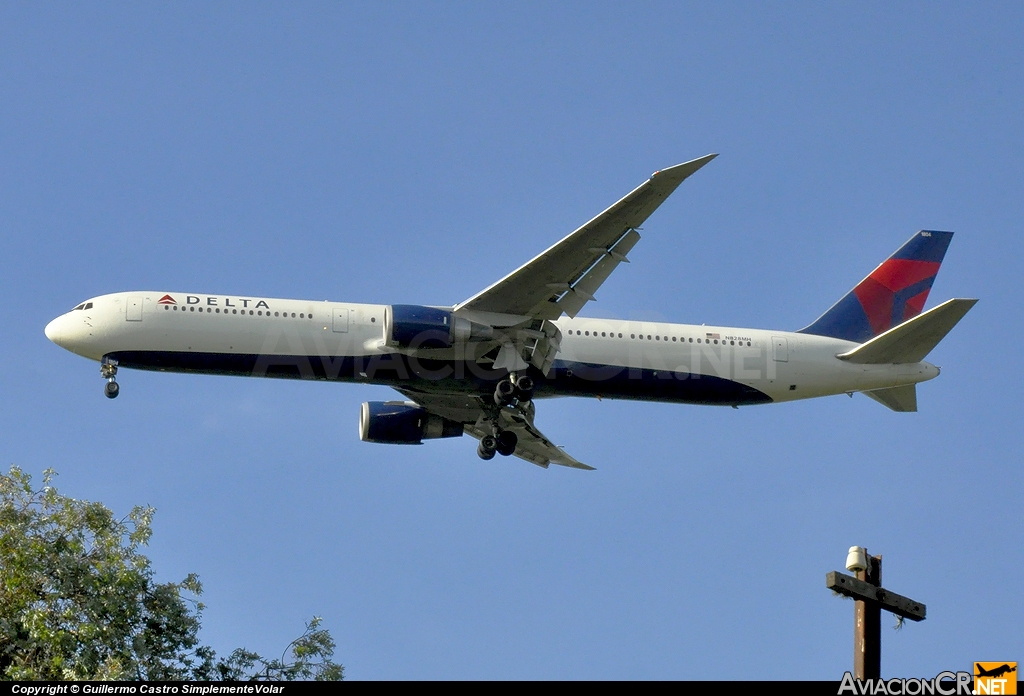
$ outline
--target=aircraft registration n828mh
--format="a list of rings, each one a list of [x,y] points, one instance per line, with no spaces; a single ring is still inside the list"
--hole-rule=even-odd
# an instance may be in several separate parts
[[[537,399],[560,396],[588,396],[734,407],[861,392],[895,411],[917,411],[916,384],[936,377],[940,370],[923,359],[978,300],[953,299],[921,313],[953,233],[921,230],[812,324],[796,332],[578,317],[581,310],[639,240],[638,228],[685,179],[716,157],[712,154],[660,171],[586,224],[491,286],[455,306],[377,305],[157,291],[126,292],[91,298],[48,324],[47,338],[74,353],[100,362],[107,397],[118,396],[118,367],[178,372],[359,382],[391,386],[407,400],[363,403],[359,421],[360,438],[368,442],[418,445],[425,439],[473,435],[481,458],[514,455],[535,464],[592,469],[556,446],[534,426]]]

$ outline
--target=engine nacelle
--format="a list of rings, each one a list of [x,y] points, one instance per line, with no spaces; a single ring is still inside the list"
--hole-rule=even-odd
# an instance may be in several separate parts
[[[359,432],[361,441],[389,444],[421,444],[422,440],[463,436],[464,425],[427,412],[424,408],[412,402],[390,401],[388,402],[366,402],[362,404],[359,425]]]
[[[493,328],[473,323],[464,318],[456,316],[450,311],[432,307],[413,305],[391,305],[385,315],[385,339],[387,346],[416,349],[421,348],[449,348],[457,341],[461,342],[473,339],[489,339],[493,334]]]

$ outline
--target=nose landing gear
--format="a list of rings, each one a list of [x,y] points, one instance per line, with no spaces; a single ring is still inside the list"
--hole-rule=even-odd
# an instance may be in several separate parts
[[[101,365],[101,376],[108,381],[104,387],[104,393],[107,398],[112,399],[116,398],[119,393],[119,386],[116,381],[117,367],[117,361],[108,358],[104,358]]]

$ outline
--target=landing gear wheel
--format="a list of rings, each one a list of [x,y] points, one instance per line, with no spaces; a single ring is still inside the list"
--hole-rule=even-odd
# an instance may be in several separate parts
[[[117,398],[119,391],[119,387],[116,382],[117,366],[117,361],[106,356],[102,359],[100,372],[103,379],[108,380],[104,388],[104,393],[107,398],[112,399]]]
[[[505,430],[497,438],[496,447],[496,451],[503,456],[511,456],[515,451],[518,440],[517,436],[514,432]]]
[[[534,385],[534,381],[529,375],[520,375],[515,380],[515,388],[516,398],[521,401],[528,401],[532,399]]]
[[[484,460],[489,460],[494,458],[496,451],[497,444],[496,439],[492,436],[487,435],[481,438],[478,448],[477,453],[480,458]]]
[[[499,382],[496,386],[494,394],[494,401],[499,407],[503,407],[510,402],[516,389],[510,380],[505,379]]]

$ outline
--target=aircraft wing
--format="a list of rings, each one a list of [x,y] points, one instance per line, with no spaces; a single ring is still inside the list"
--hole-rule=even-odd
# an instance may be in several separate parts
[[[564,312],[574,318],[587,302],[594,299],[594,294],[640,238],[637,229],[683,181],[718,155],[710,154],[657,172],[649,179],[599,215],[512,273],[455,307],[456,311],[463,309],[527,316],[542,319],[556,319]]]
[[[519,408],[506,407],[500,410],[501,428],[516,433],[518,440],[515,456],[542,467],[547,468],[552,463],[568,467],[587,470],[595,469],[580,462],[554,444],[533,425],[532,413]],[[425,392],[400,388],[398,391],[430,412],[448,419],[464,423],[466,432],[479,440],[490,432],[485,416],[483,397],[474,394]]]

